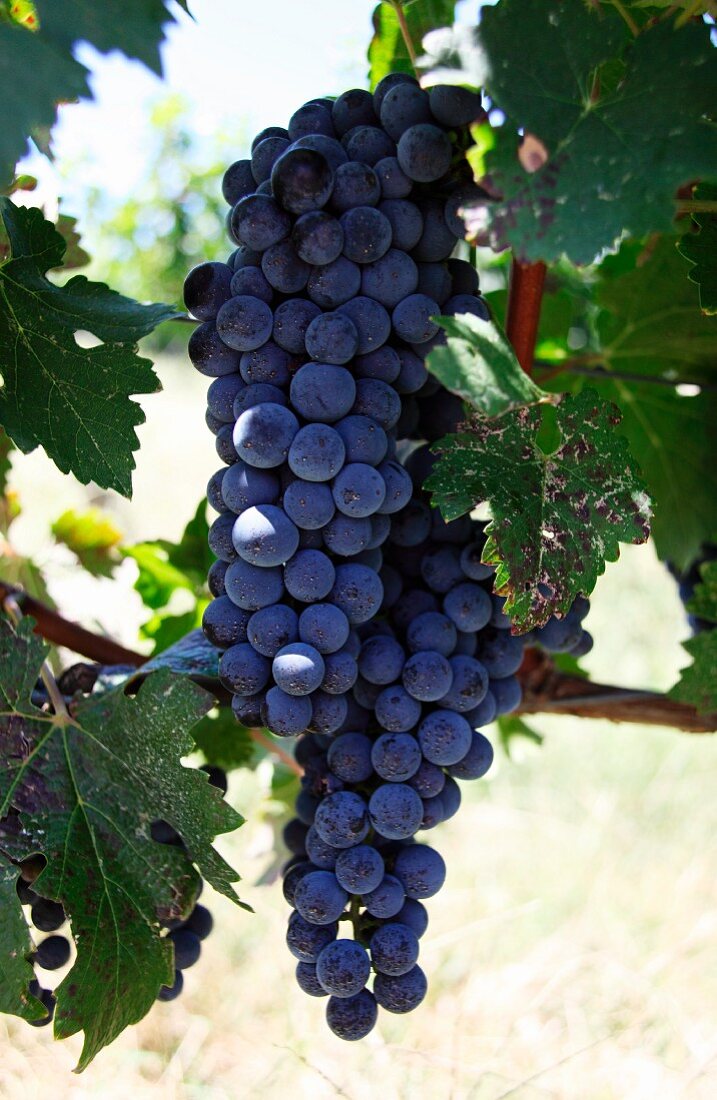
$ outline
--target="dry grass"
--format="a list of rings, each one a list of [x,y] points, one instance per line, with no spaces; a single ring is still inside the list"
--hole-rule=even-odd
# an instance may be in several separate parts
[[[256,908],[256,917],[243,914],[222,899],[211,899],[218,925],[179,1002],[155,1008],[143,1023],[126,1033],[79,1078],[71,1076],[80,1041],[52,1045],[49,1036],[5,1017],[0,1025],[0,1096],[5,1100],[100,1098],[104,1100],[230,1100],[259,1097],[444,1100],[713,1100],[717,1093],[717,818],[715,749],[713,739],[660,730],[555,719],[534,722],[547,736],[543,750],[528,749],[512,763],[500,758],[492,780],[467,791],[462,812],[430,838],[448,858],[449,878],[442,893],[430,902],[431,924],[422,946],[430,984],[426,1003],[413,1016],[386,1018],[363,1044],[342,1044],[325,1030],[322,1004],[303,996],[293,984],[291,959],[282,944],[286,912],[278,887],[255,885],[271,861],[270,829],[259,813],[262,795],[255,777],[235,775],[230,797],[252,821],[224,846],[243,873],[242,896]],[[589,623],[599,643],[588,662],[594,675],[636,685],[667,686],[674,678],[683,626],[672,584],[647,549],[627,552],[601,582]],[[154,485],[171,462],[157,431],[142,460]],[[147,535],[169,503],[155,497],[142,519]],[[180,479],[182,496],[188,513],[195,496]],[[197,446],[206,455],[205,435],[198,429]]]

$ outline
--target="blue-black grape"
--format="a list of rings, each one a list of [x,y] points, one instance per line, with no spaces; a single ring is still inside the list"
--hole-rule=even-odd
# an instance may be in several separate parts
[[[334,185],[334,174],[326,158],[315,150],[295,148],[290,149],[274,163],[271,174],[271,184],[273,193],[283,210],[296,214],[303,214],[309,211],[320,209],[327,203]],[[251,245],[251,241],[245,235],[241,238]]]

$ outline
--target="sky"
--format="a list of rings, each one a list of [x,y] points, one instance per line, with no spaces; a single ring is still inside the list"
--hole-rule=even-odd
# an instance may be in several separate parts
[[[40,188],[31,201],[47,203],[51,212],[61,191],[64,211],[82,214],[73,205],[92,185],[103,189],[109,197],[125,198],[142,179],[144,158],[152,139],[149,115],[150,104],[168,93],[182,94],[190,105],[190,125],[199,142],[221,131],[237,131],[237,157],[246,155],[246,138],[267,125],[286,125],[290,114],[306,100],[324,94],[337,94],[351,86],[366,86],[366,51],[371,35],[371,16],[377,0],[263,0],[191,0],[192,20],[174,2],[171,6],[177,22],[170,26],[162,52],[165,81],[116,52],[105,56],[82,44],[76,55],[90,70],[94,101],[63,106],[53,140],[57,168],[53,168],[38,153],[26,160],[21,169],[39,177]],[[466,20],[479,4],[462,0],[458,14]]]

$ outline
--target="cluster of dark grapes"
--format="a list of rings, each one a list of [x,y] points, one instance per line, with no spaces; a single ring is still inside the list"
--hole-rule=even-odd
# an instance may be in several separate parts
[[[182,991],[184,983],[183,972],[194,965],[199,959],[201,952],[201,943],[211,933],[213,926],[213,918],[210,910],[196,900],[188,918],[163,922],[173,946],[175,974],[173,985],[161,987],[157,997],[158,1001],[166,1002],[174,1000]],[[151,838],[160,843],[183,847],[182,838],[167,821],[157,820],[151,824]],[[227,790],[227,776],[223,769],[213,765],[204,765],[201,770],[207,772],[210,784],[219,789],[224,796]],[[200,880],[197,898],[201,895],[204,882]]]
[[[32,886],[45,865],[44,857],[30,857],[21,864],[16,889],[21,905],[29,907],[29,919],[33,930],[48,934],[36,944],[32,957],[33,964],[46,971],[55,971],[65,966],[70,960],[72,949],[70,936],[57,934],[67,920],[64,908],[59,902],[43,897]],[[212,912],[197,902],[185,921],[175,920],[164,924],[168,938],[172,940],[174,951],[175,979],[172,986],[162,986],[156,1000],[173,1001],[183,989],[183,971],[198,962],[201,950],[201,943],[211,932],[213,925]],[[47,1015],[31,1022],[36,1027],[46,1026],[53,1020],[56,1003],[54,992],[42,986],[41,982],[36,978],[30,982],[29,993],[44,1005]],[[157,820],[151,826],[151,837],[159,843],[183,846],[182,838],[166,821]],[[210,783],[226,794],[227,778],[223,770],[206,764],[203,768],[208,774]],[[199,898],[203,884],[200,880]]]
[[[47,971],[54,971],[66,965],[71,956],[71,943],[68,937],[57,933],[67,921],[63,906],[56,901],[43,897],[33,889],[33,883],[44,866],[44,859],[29,858],[21,865],[16,887],[18,896],[23,906],[29,906],[29,919],[34,930],[47,934],[35,947],[32,958],[33,965]],[[32,1022],[34,1026],[45,1026],[53,1020],[55,1008],[55,998],[52,991],[43,986],[37,977],[30,982],[29,993],[41,1002],[47,1011],[47,1015]]]
[[[423,91],[412,77],[394,73],[370,93],[360,90],[309,102],[293,114],[287,129],[272,127],[256,136],[250,159],[233,163],[223,179],[235,249],[226,263],[202,263],[184,284],[187,309],[200,321],[188,347],[194,366],[210,378],[207,420],[224,466],[208,483],[208,501],[219,514],[210,530],[210,544],[217,558],[208,580],[214,599],[203,616],[206,637],[221,650],[220,673],[239,721],[298,738],[295,754],[305,771],[295,813],[284,834],[293,856],[284,874],[284,893],[294,907],[287,936],[302,990],[328,999],[328,1026],[343,1039],[358,1039],[372,1030],[380,1006],[395,1013],[412,1010],[425,996],[426,979],[416,960],[427,917],[422,901],[436,893],[446,876],[442,857],[414,836],[452,817],[460,803],[459,779],[479,778],[489,769],[493,749],[478,728],[519,705],[523,639],[512,636],[502,599],[493,594],[493,570],[482,563],[483,525],[467,517],[447,524],[430,506],[421,488],[433,460],[427,445],[453,430],[464,417],[462,402],[427,374],[425,355],[445,338],[436,315],[489,315],[473,265],[452,255],[465,232],[459,211],[475,188],[465,176],[465,127],[482,112],[478,95],[452,86]],[[532,638],[548,648],[585,651],[584,606],[575,606],[562,629]],[[349,922],[354,938],[338,938],[339,921]]]

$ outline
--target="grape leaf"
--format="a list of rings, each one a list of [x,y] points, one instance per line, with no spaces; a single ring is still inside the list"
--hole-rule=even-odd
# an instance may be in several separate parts
[[[3,124],[0,130],[0,186],[12,181],[15,165],[26,151],[29,136],[32,131],[51,127],[56,119],[57,103],[90,96],[86,69],[68,53],[40,34],[13,23],[0,23],[0,95],[3,105]]]
[[[494,321],[486,321],[472,315],[465,315],[454,318],[446,317],[437,318],[447,334],[446,344],[436,346],[429,354],[426,360],[427,369],[448,389],[469,402],[483,415],[493,417],[522,405],[532,404],[545,399],[549,396],[533,383],[520,366],[511,345],[501,328]]]
[[[500,715],[496,721],[499,742],[507,758],[513,759],[513,750],[515,742],[526,741],[539,747],[543,744],[544,736],[534,729],[521,718],[515,715]]]
[[[207,541],[209,528],[206,517],[206,498],[201,499],[194,514],[186,526],[178,544],[163,539],[123,548],[122,553],[136,561],[139,568],[139,575],[134,587],[139,593],[146,606],[154,610],[164,607],[168,604],[174,591],[178,588],[189,590],[199,598],[205,594],[208,570],[215,560]]]
[[[94,0],[34,0],[40,19],[41,34],[49,37],[53,43],[71,51],[78,41],[88,41],[103,54],[118,49],[129,57],[139,60],[159,76],[163,75],[159,47],[165,38],[164,26],[175,21],[163,0],[104,0],[99,4]]]
[[[85,266],[90,262],[90,256],[80,244],[80,234],[77,228],[77,218],[69,215],[60,214],[56,224],[56,228],[66,242],[66,251],[61,264],[65,271]]]
[[[25,619],[16,630],[0,619],[0,757],[6,762],[0,777],[0,848],[16,860],[39,852],[49,861],[37,881],[40,893],[61,902],[71,918],[78,959],[59,988],[54,1034],[60,1039],[84,1030],[85,1041],[78,1068],[83,1069],[100,1049],[149,1010],[161,984],[172,983],[172,946],[160,936],[159,922],[186,915],[196,897],[198,879],[192,863],[217,890],[237,901],[231,885],[238,877],[211,846],[215,835],[238,828],[242,821],[199,771],[181,766],[180,758],[194,749],[189,729],[212,705],[211,697],[196,685],[165,670],[150,676],[133,699],[121,689],[73,701],[71,718],[38,711],[29,699],[47,648],[32,632],[34,623]],[[182,837],[186,850],[151,840],[150,823],[159,818],[168,821]]]
[[[71,472],[83,483],[91,481],[131,496],[131,474],[138,442],[134,428],[146,419],[139,405],[129,399],[132,394],[156,392],[160,387],[149,361],[136,355],[136,341],[175,313],[168,305],[141,305],[77,274],[61,287],[49,281],[44,272],[60,265],[66,248],[62,238],[38,210],[15,207],[8,199],[0,199],[0,208],[12,249],[12,257],[0,266],[0,370],[4,384],[0,391],[0,421],[17,446],[27,453],[40,444],[63,473]],[[74,335],[83,329],[106,343],[89,348],[79,346]]]
[[[694,286],[684,278],[684,265],[671,235],[650,241],[644,249],[637,245],[635,266],[622,270],[622,253],[629,254],[635,245],[622,246],[621,253],[601,265],[595,290],[595,301],[599,308],[595,329],[600,356],[606,367],[626,372],[661,376],[672,381],[687,380],[714,380],[714,364],[717,357],[717,321],[700,313]]]
[[[374,32],[368,51],[370,85],[372,90],[383,77],[392,72],[414,73],[414,68],[403,38],[395,4],[387,2],[378,3],[373,15]],[[436,28],[448,26],[453,22],[456,0],[400,0],[414,47],[418,54],[424,35]]]
[[[83,568],[95,576],[110,576],[118,559],[115,552],[122,538],[122,534],[116,527],[110,517],[98,509],[92,508],[82,514],[72,509],[64,511],[51,526],[52,533],[57,541],[67,546],[76,556]]]
[[[683,647],[693,659],[693,663],[682,670],[680,680],[668,693],[670,697],[680,702],[692,705],[701,713],[717,713],[717,628],[703,632],[683,643]]]
[[[162,668],[168,668],[176,673],[217,679],[219,654],[217,649],[206,639],[201,629],[194,629],[173,645],[144,664],[141,669],[143,674]]]
[[[8,477],[11,469],[11,453],[13,449],[11,441],[5,432],[0,427],[0,497],[6,493]]]
[[[617,560],[620,542],[644,542],[649,534],[649,503],[625,440],[613,430],[620,420],[619,409],[601,401],[587,389],[575,397],[565,396],[555,410],[555,424],[560,436],[559,448],[547,456],[538,445],[542,426],[542,406],[525,407],[496,418],[474,418],[470,431],[447,437],[433,448],[442,454],[425,486],[448,521],[469,511],[480,501],[488,501],[492,516],[483,559],[497,566],[496,590],[507,598],[505,608],[520,633],[541,625],[553,614],[564,615],[579,592],[589,595],[606,561]]]
[[[29,960],[32,950],[32,944],[16,890],[19,873],[18,869],[0,851],[0,912],[3,918],[0,924],[0,1012],[13,1014],[28,1020],[42,1019],[47,1013],[43,1005],[28,993],[29,985],[34,977],[33,968]]]
[[[693,615],[701,619],[717,623],[717,561],[711,561],[703,564],[700,570],[701,581],[695,586],[692,598],[687,602],[687,610]]]
[[[588,383],[605,399],[615,402],[624,414],[621,428],[644,475],[654,506],[652,531],[659,556],[685,569],[717,530],[717,456],[713,431],[717,410],[714,394],[714,364],[717,353],[717,321],[700,313],[694,285],[684,278],[684,267],[672,236],[641,242],[627,242],[615,256],[610,256],[586,280],[594,295],[587,305],[571,290],[570,299],[578,308],[579,321],[564,317],[563,289],[559,309],[550,294],[541,315],[539,343],[542,353],[557,362],[569,355],[574,368],[543,383],[548,390],[577,392]],[[569,349],[566,340],[570,323],[577,323],[588,341],[584,351],[577,355]],[[680,382],[708,383],[699,393],[671,385]],[[595,376],[582,376],[579,372],[582,365]],[[604,371],[600,377],[594,374],[596,366]]]
[[[682,237],[679,248],[683,256],[689,260],[692,266],[687,277],[699,286],[700,304],[704,313],[712,315],[717,314],[717,213],[694,213],[693,219],[700,232],[688,232]],[[700,184],[693,195],[696,201],[706,200],[714,202],[717,198],[717,183]]]
[[[191,631],[201,626],[203,612],[207,605],[208,600],[199,600],[191,610],[183,613],[175,614],[155,615],[140,627],[142,637],[151,640],[154,645],[152,655],[159,655],[178,642]]]
[[[193,728],[192,733],[198,749],[202,751],[208,763],[219,766],[228,771],[249,765],[254,757],[255,744],[246,728],[238,723],[231,709],[227,707],[217,708],[216,714],[207,715]]]
[[[530,0],[504,0],[498,5],[484,9],[477,35],[490,71],[484,83],[494,105],[506,114],[506,123],[494,131],[494,148],[485,154],[488,188],[502,199],[487,206],[491,242],[496,249],[511,246],[520,260],[552,260],[565,253],[576,263],[589,263],[624,232],[638,236],[670,228],[675,210],[674,197],[677,187],[713,172],[717,154],[717,130],[705,117],[712,113],[717,64],[708,26],[693,22],[676,30],[668,21],[645,27],[634,40],[616,13],[605,7]],[[520,162],[518,129],[540,143],[548,155],[543,166],[528,172]],[[465,80],[472,83],[483,75],[484,61],[475,51],[464,60],[479,71],[465,70]]]

